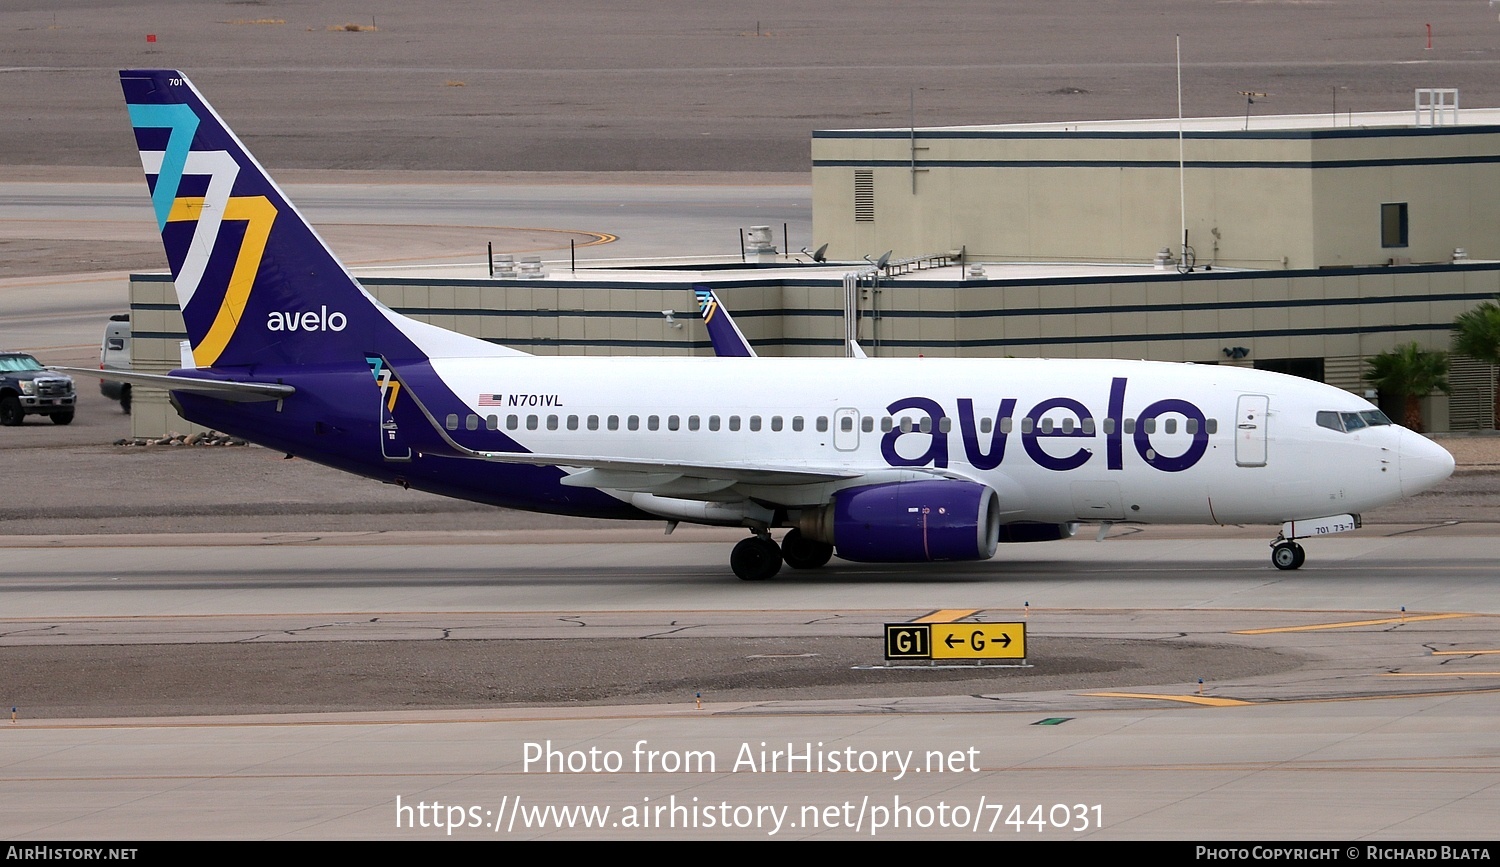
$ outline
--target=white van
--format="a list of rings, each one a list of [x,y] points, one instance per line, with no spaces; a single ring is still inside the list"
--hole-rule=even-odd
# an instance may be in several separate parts
[[[131,369],[131,334],[130,313],[112,315],[105,329],[100,352],[100,369],[112,369],[127,370]],[[131,410],[131,386],[127,383],[100,380],[101,393],[110,399],[119,401],[124,412],[129,414]]]

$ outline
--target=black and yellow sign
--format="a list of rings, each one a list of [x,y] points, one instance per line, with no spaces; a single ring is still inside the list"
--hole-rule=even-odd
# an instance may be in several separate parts
[[[1026,659],[1025,623],[1021,622],[990,623],[956,622],[952,623],[911,623],[885,624],[886,649],[885,658],[891,660],[938,659],[945,660]]]
[[[885,656],[886,660],[903,659],[931,659],[931,624],[921,623],[900,623],[896,624],[885,624],[885,641],[886,647]]]

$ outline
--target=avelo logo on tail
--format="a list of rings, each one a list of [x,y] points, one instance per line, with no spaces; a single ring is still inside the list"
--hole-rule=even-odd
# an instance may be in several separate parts
[[[343,331],[348,325],[347,317],[342,312],[336,311],[330,313],[325,304],[316,312],[310,310],[299,313],[295,311],[273,311],[269,313],[266,327],[268,331],[279,332],[290,332]]]
[[[155,105],[131,104],[129,108],[145,173],[155,179],[152,190],[153,204],[184,312],[202,289],[218,290],[194,305],[196,311],[215,309],[205,335],[193,345],[194,361],[201,366],[212,366],[228,343],[243,315],[278,209],[264,196],[231,196],[240,168],[233,156],[225,150],[195,150],[191,147],[201,122],[190,106],[181,104]],[[233,254],[232,266],[210,270],[225,222],[245,224],[236,231],[238,245],[219,254],[224,259]],[[175,231],[174,224],[191,224],[190,232]]]

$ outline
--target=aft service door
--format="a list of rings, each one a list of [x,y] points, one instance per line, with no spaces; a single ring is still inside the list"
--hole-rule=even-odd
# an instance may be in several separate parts
[[[1235,452],[1237,465],[1244,467],[1264,467],[1267,462],[1268,424],[1268,397],[1264,395],[1242,395],[1238,402],[1236,426],[1236,443]]]
[[[408,461],[412,459],[412,453],[401,434],[392,413],[394,398],[399,397],[399,385],[388,378],[382,384],[380,392],[379,415],[379,426],[382,457],[388,461]]]

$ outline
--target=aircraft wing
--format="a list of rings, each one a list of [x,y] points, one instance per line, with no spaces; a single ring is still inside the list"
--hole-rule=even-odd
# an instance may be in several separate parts
[[[293,386],[279,383],[247,382],[141,373],[107,369],[52,367],[51,369],[63,372],[97,377],[102,379],[170,390],[199,393],[234,402],[248,402],[281,400],[296,392]]]

